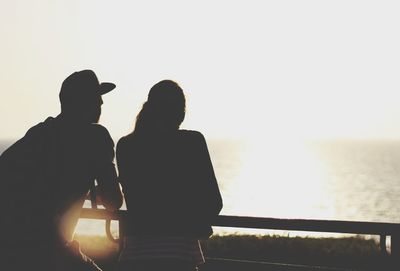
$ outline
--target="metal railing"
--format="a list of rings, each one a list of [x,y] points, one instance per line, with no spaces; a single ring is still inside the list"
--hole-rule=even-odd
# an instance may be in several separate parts
[[[386,240],[390,236],[391,259],[400,259],[400,224],[394,223],[363,222],[351,221],[326,220],[300,219],[288,219],[266,218],[255,217],[233,216],[219,215],[214,222],[213,226],[240,228],[263,229],[314,232],[333,233],[359,234],[368,235],[375,235],[380,237],[380,249],[383,254],[388,254]],[[127,211],[119,210],[115,212],[111,212],[103,209],[92,209],[84,208],[81,213],[81,218],[92,219],[102,219],[106,220],[106,232],[109,239],[118,242],[111,234],[110,225],[111,220],[119,220],[119,240],[122,240],[124,235],[124,225],[127,218]]]

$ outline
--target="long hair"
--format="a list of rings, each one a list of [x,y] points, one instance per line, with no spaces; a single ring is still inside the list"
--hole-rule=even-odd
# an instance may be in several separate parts
[[[166,132],[167,131],[177,130],[185,118],[186,102],[182,88],[175,82],[171,80],[163,80],[154,85],[149,92],[147,101],[143,105],[141,110],[136,117],[136,122],[133,134],[142,133]]]

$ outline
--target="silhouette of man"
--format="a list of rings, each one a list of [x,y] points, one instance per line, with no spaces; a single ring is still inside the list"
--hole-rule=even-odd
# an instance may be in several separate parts
[[[106,128],[97,123],[101,115],[102,95],[114,89],[115,85],[111,83],[100,83],[92,70],[83,70],[72,74],[64,80],[59,96],[61,104],[61,112],[56,118],[50,117],[28,130],[27,134],[0,155],[0,204],[1,208],[0,239],[0,270],[11,270],[100,270],[93,262],[79,251],[76,242],[72,242],[73,232],[79,217],[80,210],[92,184],[96,180],[98,185],[97,194],[106,209],[115,210],[122,206],[122,194],[119,187],[114,162],[114,144]]]

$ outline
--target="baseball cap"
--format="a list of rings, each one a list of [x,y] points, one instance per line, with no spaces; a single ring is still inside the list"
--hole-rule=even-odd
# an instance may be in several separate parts
[[[107,82],[100,83],[94,71],[90,70],[81,70],[73,73],[64,80],[60,91],[59,96],[61,103],[68,103],[73,102],[79,100],[89,100],[94,98],[98,98],[99,96],[107,93],[114,89],[116,86],[115,84]]]

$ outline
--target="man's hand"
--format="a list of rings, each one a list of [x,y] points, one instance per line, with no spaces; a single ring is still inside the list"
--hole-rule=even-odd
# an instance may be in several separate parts
[[[96,203],[97,205],[101,205],[105,207],[107,209],[113,211],[117,210],[122,206],[123,202],[123,196],[120,188],[115,189],[115,187],[113,192],[108,190],[113,188],[103,188],[101,189],[97,184],[95,187],[95,193],[96,199],[95,197]],[[90,190],[86,197],[86,200],[92,200],[92,198],[91,191]]]
[[[121,189],[118,183],[116,183],[112,185],[108,185],[96,186],[96,201],[97,203],[102,205],[108,210],[114,211],[119,209],[122,206],[123,202],[123,195],[121,191]]]

